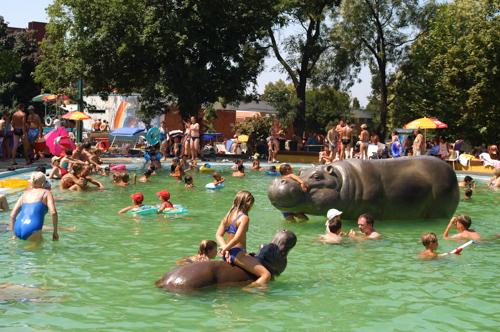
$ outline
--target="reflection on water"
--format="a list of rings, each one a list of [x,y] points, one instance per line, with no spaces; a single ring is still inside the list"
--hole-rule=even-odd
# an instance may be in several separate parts
[[[376,229],[384,235],[381,241],[358,243],[348,241],[340,246],[325,245],[316,241],[317,235],[324,231],[324,218],[315,217],[303,224],[287,224],[267,200],[267,187],[273,178],[250,172],[246,179],[233,179],[226,171],[226,188],[212,193],[202,187],[212,179],[208,174],[195,177],[195,189],[188,191],[179,183],[162,173],[154,178],[155,183],[126,188],[110,188],[101,193],[62,193],[55,187],[61,226],[75,231],[60,231],[60,242],[51,242],[49,232],[37,250],[26,250],[26,242],[10,240],[10,233],[1,232],[0,257],[2,264],[0,280],[11,285],[35,285],[41,289],[51,288],[49,296],[65,300],[47,304],[43,302],[2,301],[0,294],[1,327],[10,330],[62,330],[87,329],[127,331],[216,328],[246,330],[279,330],[299,328],[311,330],[492,330],[498,326],[497,315],[500,310],[498,284],[499,239],[468,247],[461,255],[435,261],[419,261],[415,256],[423,248],[419,240],[421,233],[432,231],[441,234],[448,220],[389,222],[376,222]],[[214,239],[217,226],[229,208],[236,192],[248,188],[257,199],[250,214],[251,222],[248,237],[249,250],[257,251],[260,244],[269,242],[276,231],[287,227],[298,235],[297,246],[290,252],[287,270],[264,292],[249,293],[237,288],[218,288],[186,294],[171,294],[154,287],[154,282],[173,266],[178,258],[195,254],[201,239]],[[461,202],[457,212],[471,214],[474,228],[484,236],[492,238],[499,232],[500,194],[481,187],[474,193],[472,202]],[[188,207],[189,214],[181,218],[166,218],[154,215],[142,218],[116,214],[118,210],[131,203],[129,196],[136,191],[144,192],[146,205],[159,203],[155,193],[162,189],[169,189],[173,202]],[[440,240],[440,253],[458,246],[456,242]],[[355,221],[344,221],[344,230],[357,227]],[[8,214],[1,214],[0,224],[8,223]]]

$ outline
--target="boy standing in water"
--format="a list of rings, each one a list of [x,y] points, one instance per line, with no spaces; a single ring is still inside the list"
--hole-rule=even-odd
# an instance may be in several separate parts
[[[326,228],[326,234],[319,236],[319,240],[325,243],[332,244],[340,244],[342,240],[341,231],[342,224],[341,220],[341,216],[342,212],[336,209],[330,209],[327,214],[327,220],[325,224]]]
[[[436,251],[439,245],[438,244],[438,239],[436,234],[432,232],[422,234],[421,239],[422,243],[425,248],[425,250],[420,253],[419,256],[422,259],[433,259],[438,257],[438,255]]]
[[[308,189],[307,184],[298,176],[294,174],[293,174],[291,166],[289,164],[285,163],[285,164],[280,165],[279,171],[283,179],[290,179],[293,181],[297,182],[301,188],[302,191],[306,192]],[[308,217],[303,213],[282,212],[282,213],[286,220],[291,221],[295,221],[295,217],[296,217],[301,220],[304,221],[308,220]]]

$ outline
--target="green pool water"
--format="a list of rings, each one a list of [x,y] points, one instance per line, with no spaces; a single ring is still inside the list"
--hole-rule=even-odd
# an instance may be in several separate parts
[[[0,331],[68,331],[85,330],[108,331],[207,330],[212,329],[245,331],[268,330],[372,331],[409,330],[449,331],[498,330],[500,317],[500,293],[498,285],[499,240],[495,239],[468,247],[461,255],[435,261],[419,261],[415,255],[423,248],[419,241],[420,235],[427,231],[442,232],[448,220],[389,222],[376,223],[377,230],[383,234],[383,240],[359,243],[349,241],[339,246],[324,245],[316,241],[316,236],[324,231],[324,217],[312,217],[308,223],[291,224],[284,221],[278,211],[272,207],[267,198],[267,189],[273,178],[260,174],[251,173],[244,179],[233,179],[227,171],[225,188],[220,191],[205,191],[204,186],[212,177],[201,174],[195,178],[196,189],[189,191],[163,173],[154,178],[154,183],[114,189],[106,178],[104,192],[64,193],[54,188],[61,227],[77,227],[74,232],[60,231],[60,242],[51,242],[49,232],[40,248],[29,248],[25,241],[11,241],[11,233],[0,233],[0,283],[27,286],[22,296],[7,296],[4,288],[0,290]],[[175,265],[175,259],[194,254],[201,239],[213,239],[219,222],[229,208],[235,193],[243,189],[251,190],[257,200],[250,213],[249,248],[256,250],[260,244],[268,242],[278,229],[288,228],[298,235],[298,245],[291,251],[287,270],[264,291],[250,293],[237,288],[210,289],[192,294],[171,294],[154,287],[153,282]],[[492,238],[499,232],[500,194],[479,186],[470,202],[460,202],[457,213],[471,214],[474,228],[484,237]],[[131,215],[118,215],[117,211],[130,203],[129,195],[140,190],[146,195],[145,203],[156,203],[154,192],[167,188],[171,193],[173,202],[188,207],[189,215],[173,219],[154,216],[134,219]],[[455,242],[440,240],[440,251],[447,251],[457,246]],[[355,220],[346,220],[344,230],[356,227]],[[1,215],[1,223],[9,222],[5,213]]]

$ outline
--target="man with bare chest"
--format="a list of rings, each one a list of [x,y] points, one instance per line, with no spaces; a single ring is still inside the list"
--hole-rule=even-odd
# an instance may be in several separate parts
[[[352,129],[346,121],[345,126],[342,127],[341,135],[341,139],[342,149],[339,159],[342,160],[346,157],[345,153],[349,154],[351,145],[351,137]]]
[[[33,151],[34,144],[37,139],[42,137],[43,133],[43,128],[42,121],[39,115],[34,112],[34,107],[29,105],[28,109],[27,124],[27,139],[28,143],[27,150],[31,159]]]
[[[15,161],[17,151],[19,144],[19,140],[22,139],[24,150],[24,157],[28,165],[31,162],[27,148],[27,142],[26,144],[27,139],[26,132],[26,115],[24,111],[24,104],[19,104],[16,111],[13,113],[11,123],[13,130],[13,146],[11,154],[12,156],[12,164],[15,165],[17,164],[16,159]]]

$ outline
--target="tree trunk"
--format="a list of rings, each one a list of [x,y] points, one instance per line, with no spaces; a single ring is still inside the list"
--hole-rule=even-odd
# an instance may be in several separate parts
[[[299,84],[295,88],[297,97],[299,101],[297,105],[297,114],[294,121],[293,126],[296,134],[301,138],[305,129],[305,119],[306,97],[306,78],[301,77]]]
[[[380,137],[380,142],[385,142],[386,137],[387,133],[387,115],[388,101],[387,103],[388,96],[388,92],[386,76],[386,65],[384,61],[380,66],[380,72],[381,98],[379,107],[380,115],[380,122],[378,130]]]

